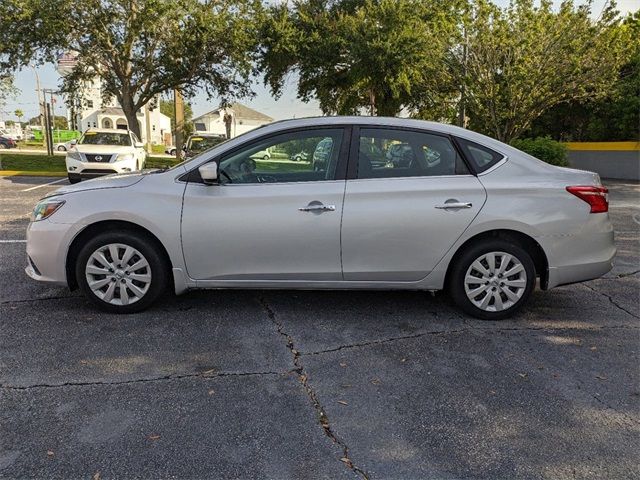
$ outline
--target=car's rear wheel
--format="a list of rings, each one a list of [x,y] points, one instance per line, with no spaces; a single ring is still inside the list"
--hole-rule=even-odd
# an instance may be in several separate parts
[[[76,177],[72,177],[72,176],[68,174],[68,179],[70,184],[75,184],[79,182],[80,182],[80,178]]]
[[[488,320],[499,320],[512,316],[525,304],[535,286],[536,276],[534,263],[529,254],[518,245],[502,238],[484,240],[471,246],[462,253],[453,266],[449,276],[449,290],[456,304],[465,312],[477,318]]]
[[[57,150],[60,151],[66,151],[66,147],[62,145],[61,145],[57,147]]]
[[[146,309],[166,290],[169,271],[153,240],[137,233],[126,231],[106,232],[91,239],[79,253],[75,271],[78,284],[85,295],[89,300],[103,310],[114,313],[132,313]]]

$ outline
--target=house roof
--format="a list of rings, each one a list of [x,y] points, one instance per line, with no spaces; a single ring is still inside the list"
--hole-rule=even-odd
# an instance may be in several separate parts
[[[233,102],[228,109],[233,111],[237,119],[257,120],[267,122],[274,122],[273,118],[269,116],[250,108],[238,102]],[[225,109],[222,105],[220,107],[193,118],[192,121],[196,122],[204,117],[211,115],[218,114]]]

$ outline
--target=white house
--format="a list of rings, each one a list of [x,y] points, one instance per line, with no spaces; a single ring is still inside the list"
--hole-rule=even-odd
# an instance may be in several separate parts
[[[264,114],[250,108],[237,102],[228,107],[221,107],[201,115],[192,119],[196,132],[220,134],[226,135],[226,127],[224,119],[225,115],[229,114],[231,138],[266,124],[273,122],[274,119]]]
[[[83,131],[91,127],[104,128],[129,128],[123,110],[115,98],[105,104],[102,100],[101,81],[97,78],[84,83],[84,87],[78,92],[78,96],[74,101],[74,108],[68,109],[68,120],[70,124],[75,124],[78,130]],[[161,113],[159,107],[159,98],[154,102],[150,102],[149,114],[151,134],[151,143],[168,145],[172,144],[171,127],[171,122],[169,117]],[[68,73],[74,64],[76,58],[72,55],[68,54],[61,56],[58,60],[58,72],[63,76]],[[138,113],[138,122],[140,129],[142,142],[146,142],[146,125],[145,108]]]

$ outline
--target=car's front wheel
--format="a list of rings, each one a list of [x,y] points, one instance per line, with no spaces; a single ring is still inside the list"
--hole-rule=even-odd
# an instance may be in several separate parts
[[[79,287],[89,300],[103,310],[114,313],[132,313],[146,309],[166,290],[169,271],[153,239],[134,232],[120,231],[102,233],[88,241],[80,251],[77,259],[75,272]]]
[[[499,320],[512,316],[525,304],[535,286],[536,276],[534,263],[529,254],[518,245],[507,240],[496,238],[479,242],[466,249],[456,261],[449,275],[449,287],[452,298],[461,309],[474,317],[486,320]]]

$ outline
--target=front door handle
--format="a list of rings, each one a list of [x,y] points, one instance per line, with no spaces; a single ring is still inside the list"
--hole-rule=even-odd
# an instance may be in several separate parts
[[[434,207],[437,209],[453,209],[472,208],[472,203],[470,202],[453,202],[449,203],[446,203],[442,205],[438,205]]]
[[[337,210],[335,205],[314,204],[310,204],[309,206],[303,207],[298,208],[299,211],[306,212],[316,212],[329,211],[333,211]]]

